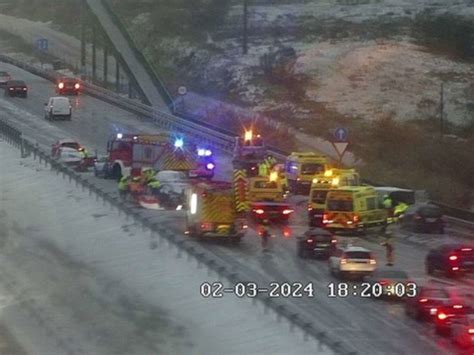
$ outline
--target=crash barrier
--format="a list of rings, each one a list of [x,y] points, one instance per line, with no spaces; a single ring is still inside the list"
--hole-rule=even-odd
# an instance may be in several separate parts
[[[83,82],[84,92],[89,95],[135,114],[145,117],[161,127],[170,130],[183,134],[201,144],[207,144],[224,151],[228,153],[232,153],[235,145],[235,134],[219,127],[214,126],[201,121],[196,117],[189,117],[185,118],[169,114],[158,110],[146,105],[90,83]],[[0,54],[0,61],[14,65],[53,82],[62,76],[53,71],[49,71],[24,63],[2,54]],[[470,222],[474,222],[474,212],[450,207],[435,201],[428,201],[442,207],[448,217],[453,217],[452,223],[457,223],[455,219],[466,221],[461,224],[468,224],[472,229]],[[279,161],[284,161],[289,153],[274,147],[269,147],[269,152]]]
[[[120,19],[115,13],[107,0],[101,0],[102,4],[111,18],[113,23],[115,24],[128,43],[128,45],[132,50],[135,56],[142,65],[158,91],[160,93],[161,97],[168,107],[172,110],[174,105],[173,100],[171,96],[157,74],[151,66],[148,61],[144,56],[142,52],[138,49],[134,41]],[[101,23],[95,14],[93,15],[98,19],[98,23]],[[123,66],[127,66],[126,62],[124,62]],[[93,10],[89,7],[91,12],[93,13]]]
[[[145,216],[137,209],[132,207],[121,199],[118,195],[106,192],[82,174],[54,159],[32,142],[22,137],[22,133],[15,127],[0,118],[0,137],[10,144],[22,150],[22,157],[31,156],[46,166],[48,165],[59,174],[71,182],[75,182],[76,187],[81,186],[83,191],[87,189],[90,196],[94,194],[97,199],[100,199],[109,206],[118,210],[119,214],[124,213],[127,219],[132,218],[136,224],[141,225],[143,231],[148,231],[152,239],[158,236],[177,248],[178,253],[184,252],[190,257],[194,257],[198,264],[207,266],[208,270],[216,273],[223,280],[227,280],[231,285],[246,279],[238,274],[234,266],[225,264],[211,255],[205,248],[197,244],[190,244],[180,237],[182,233],[171,226],[166,226],[162,221],[156,222]],[[326,330],[318,329],[310,322],[305,321],[302,315],[291,310],[289,306],[284,304],[284,300],[260,295],[253,299],[252,305],[262,304],[265,311],[272,310],[276,315],[279,322],[282,318],[288,320],[290,331],[294,332],[295,327],[301,330],[305,341],[311,338],[317,342],[319,347],[322,343],[338,354],[351,355],[357,355],[357,352],[351,350],[348,345],[337,339],[334,339],[332,334],[328,334]],[[154,242],[153,249],[160,247]]]

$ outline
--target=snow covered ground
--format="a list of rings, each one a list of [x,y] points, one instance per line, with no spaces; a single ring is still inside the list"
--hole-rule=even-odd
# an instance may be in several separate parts
[[[265,314],[260,304],[252,305],[250,300],[228,296],[221,299],[205,299],[199,295],[200,284],[207,280],[214,281],[216,276],[182,255],[156,235],[151,236],[81,190],[30,158],[20,160],[19,151],[0,141],[0,158],[2,162],[0,177],[0,223],[1,227],[0,262],[0,286],[6,287],[6,293],[1,294],[3,302],[0,320],[6,322],[12,334],[29,354],[240,354],[332,354],[329,350],[311,341],[304,342],[298,332],[291,333],[285,322],[277,322],[272,313]]]

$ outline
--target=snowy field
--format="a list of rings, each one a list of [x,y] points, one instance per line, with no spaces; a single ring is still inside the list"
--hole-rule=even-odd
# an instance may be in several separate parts
[[[0,156],[3,165],[0,175],[0,225],[1,229],[0,278],[2,306],[1,320],[7,323],[13,335],[29,354],[243,354],[332,354],[329,350],[310,341],[304,342],[299,332],[290,332],[286,321],[278,322],[272,313],[264,314],[263,307],[248,300],[229,296],[218,300],[202,298],[199,293],[199,285],[206,280],[214,281],[216,276],[187,258],[157,236],[151,236],[81,190],[30,158],[20,160],[18,151],[1,141]]]

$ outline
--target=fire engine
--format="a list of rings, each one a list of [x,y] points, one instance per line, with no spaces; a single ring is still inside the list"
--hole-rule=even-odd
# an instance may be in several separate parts
[[[213,152],[210,148],[204,147],[206,148],[198,147],[196,149],[197,156],[196,159],[196,168],[189,172],[189,177],[204,178],[211,179],[213,178],[216,165],[213,154]]]
[[[237,137],[233,154],[233,161],[232,161],[234,169],[242,169],[246,171],[248,177],[257,176],[258,174],[258,165],[266,158],[267,150],[261,136],[259,135],[254,135],[252,130],[246,130],[243,137]]]
[[[187,173],[191,170],[195,168],[195,160],[194,153],[185,146],[182,138],[176,138],[173,142],[173,137],[167,133],[163,133],[151,135],[135,134],[118,134],[110,138],[107,144],[107,157],[102,168],[103,176],[107,178],[119,179],[123,176],[139,176],[143,168],[152,168],[157,171],[166,170],[183,171]]]

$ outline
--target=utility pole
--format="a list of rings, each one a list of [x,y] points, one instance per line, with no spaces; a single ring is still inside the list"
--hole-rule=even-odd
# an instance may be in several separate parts
[[[441,141],[443,141],[444,131],[444,83],[441,83],[440,96],[440,105],[439,109],[440,121],[440,129]]]
[[[247,29],[248,21],[248,0],[242,0],[244,1],[243,8],[243,54],[247,54],[248,52],[248,42],[247,44],[248,38],[248,27]]]
[[[80,67],[81,73],[81,78],[85,80],[86,70],[86,55],[85,30],[86,26],[85,22],[86,18],[85,14],[85,10],[83,1],[81,1],[80,4],[80,15],[81,31],[80,35],[81,41],[81,69]]]

